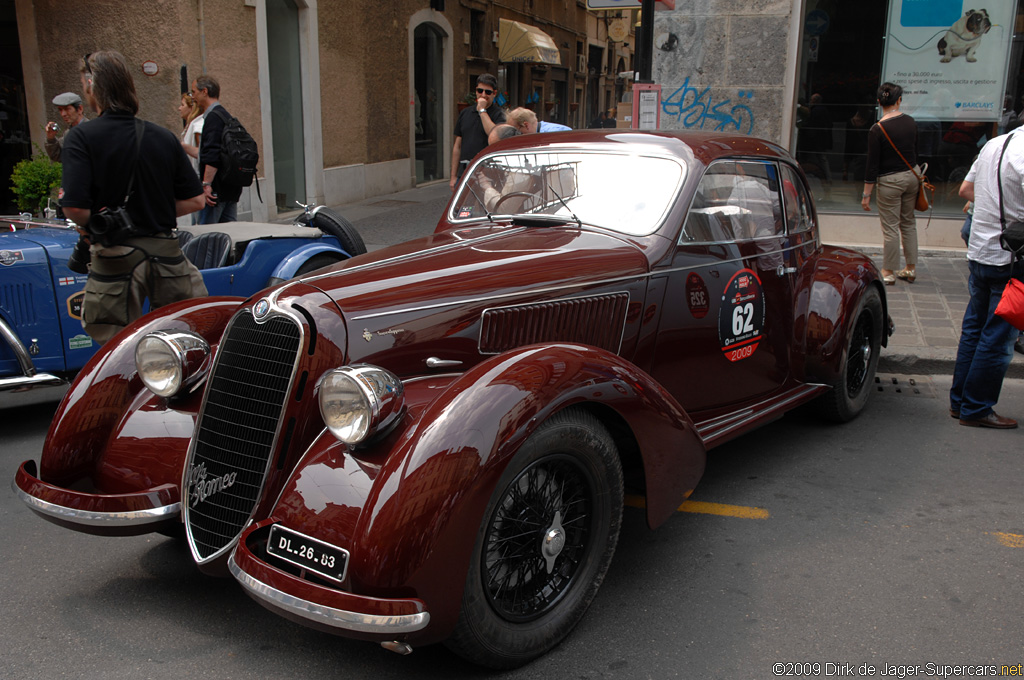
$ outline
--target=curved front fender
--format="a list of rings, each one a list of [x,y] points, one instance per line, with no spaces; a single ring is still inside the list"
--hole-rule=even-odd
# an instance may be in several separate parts
[[[271,280],[288,280],[294,278],[299,268],[315,255],[323,253],[331,253],[340,255],[343,260],[351,256],[336,245],[332,245],[335,241],[330,237],[330,243],[319,242],[301,246],[290,253],[277,265],[271,275]]]
[[[166,306],[146,315],[127,327],[102,346],[79,373],[59,407],[49,429],[41,456],[40,479],[53,484],[66,486],[87,478],[103,477],[103,470],[97,470],[97,463],[114,449],[134,448],[140,457],[155,450],[146,443],[146,436],[163,433],[176,439],[184,429],[182,425],[198,409],[199,398],[191,397],[175,400],[173,408],[168,406],[168,401],[150,394],[137,375],[134,358],[135,344],[144,334],[157,330],[189,330],[203,336],[213,348],[218,344],[227,322],[242,300],[238,298],[209,297],[183,301]],[[118,433],[127,428],[131,432],[122,440]],[[140,428],[131,424],[137,420],[146,424]],[[175,482],[180,482],[180,465]],[[167,418],[161,418],[161,411],[167,411]]]
[[[705,451],[691,423],[676,401],[640,369],[614,354],[584,345],[529,346],[488,359],[460,376],[410,381],[405,388],[409,411],[400,428],[379,444],[349,453],[326,433],[311,448],[285,488],[272,516],[293,528],[350,550],[349,578],[353,592],[382,597],[418,597],[426,602],[431,613],[430,642],[445,638],[456,622],[469,560],[486,506],[501,475],[521,445],[550,415],[573,404],[610,409],[629,427],[641,453],[648,488],[647,517],[652,526],[664,521],[693,488],[705,468]]]

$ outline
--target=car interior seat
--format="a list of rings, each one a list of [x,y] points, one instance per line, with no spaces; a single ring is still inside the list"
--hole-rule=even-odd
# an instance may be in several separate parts
[[[183,253],[198,269],[211,269],[223,266],[227,263],[232,243],[229,235],[222,232],[209,232],[196,237],[187,242],[182,248]]]
[[[177,236],[179,247],[184,248],[185,244],[192,240],[195,236],[192,232],[186,231],[178,230]]]

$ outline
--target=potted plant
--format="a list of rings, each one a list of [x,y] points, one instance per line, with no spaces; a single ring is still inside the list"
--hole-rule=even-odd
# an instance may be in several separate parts
[[[62,168],[61,163],[55,163],[42,153],[38,153],[33,157],[19,161],[14,167],[11,177],[11,187],[16,199],[19,210],[28,211],[35,215],[42,216],[47,205],[47,201],[51,196],[61,186]]]
[[[475,105],[477,100],[475,94],[471,92],[467,92],[463,97],[458,103],[458,110],[461,111],[467,107]]]

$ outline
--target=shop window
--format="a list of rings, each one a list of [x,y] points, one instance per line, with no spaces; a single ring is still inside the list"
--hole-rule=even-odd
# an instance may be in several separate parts
[[[1002,7],[988,10],[991,26],[970,46],[961,40],[968,36],[958,24],[969,19],[962,3],[945,0],[868,0],[858,3],[807,3],[798,76],[798,105],[795,113],[794,148],[820,211],[861,213],[860,200],[864,183],[869,130],[881,115],[875,93],[886,74],[906,91],[902,111],[914,118],[918,129],[918,161],[928,164],[927,176],[936,186],[934,214],[960,217],[964,203],[958,194],[959,187],[983,143],[1023,121],[1021,97],[1024,93],[1023,42],[1012,39],[1015,27],[1024,25],[1018,2],[996,3]],[[986,23],[979,19],[976,25],[983,29]]]

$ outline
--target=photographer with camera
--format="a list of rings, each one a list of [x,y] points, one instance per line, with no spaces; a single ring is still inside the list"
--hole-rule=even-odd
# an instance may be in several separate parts
[[[176,136],[164,128],[137,118],[138,102],[135,86],[124,56],[114,50],[86,54],[80,70],[85,101],[100,115],[88,125],[74,127],[64,139],[62,195],[61,202],[65,215],[77,224],[82,237],[68,265],[73,269],[91,260],[83,305],[82,327],[94,339],[102,344],[142,314],[143,301],[148,297],[151,310],[179,300],[208,295],[200,273],[183,255],[173,232],[177,217],[203,208],[203,188]]]

